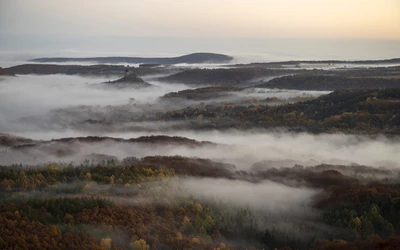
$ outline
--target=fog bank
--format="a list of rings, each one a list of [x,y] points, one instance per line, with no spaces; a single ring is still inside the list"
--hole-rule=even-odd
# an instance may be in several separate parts
[[[53,142],[19,152],[17,151],[7,152],[1,161],[4,164],[17,163],[27,157],[27,161],[32,158],[37,159],[33,162],[54,161],[73,161],[79,159],[83,159],[92,153],[110,155],[122,159],[129,156],[141,157],[157,155],[207,158],[236,165],[237,169],[248,169],[255,163],[262,161],[269,161],[269,167],[291,167],[296,164],[311,166],[322,164],[350,165],[355,164],[396,169],[400,168],[400,138],[390,138],[383,136],[371,137],[341,134],[324,134],[316,135],[305,133],[297,133],[262,131],[243,132],[235,131],[220,132],[216,131],[205,132],[183,131],[171,131],[164,133],[110,133],[90,134],[122,138],[135,138],[141,136],[157,135],[180,136],[199,141],[208,141],[218,144],[213,146],[207,145],[193,148],[186,145],[168,144],[168,142],[161,144],[132,143],[124,142],[106,141],[88,143],[78,141],[70,143]],[[58,133],[41,134],[21,133],[17,135],[37,139],[45,139],[75,136],[86,136],[88,135],[73,130],[66,133]],[[68,153],[61,158],[57,150]]]

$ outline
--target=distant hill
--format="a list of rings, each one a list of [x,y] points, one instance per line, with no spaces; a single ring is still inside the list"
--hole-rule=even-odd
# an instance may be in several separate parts
[[[278,66],[289,65],[296,66],[302,64],[330,64],[332,65],[337,64],[341,64],[346,65],[344,64],[366,65],[372,65],[379,64],[383,65],[392,64],[399,64],[400,62],[400,58],[392,58],[392,59],[370,60],[299,60],[288,61],[266,62],[257,62],[246,64],[237,64],[234,66],[241,67],[255,67],[253,66],[262,67],[269,67],[274,66],[274,67]]]
[[[148,87],[152,86],[152,85],[146,82],[141,78],[132,73],[131,73],[117,80],[113,81],[106,82],[106,84],[122,85],[130,86],[140,88],[144,87]]]
[[[380,77],[346,77],[331,75],[324,75],[302,74],[297,75],[279,77],[267,82],[260,84],[255,87],[266,88],[291,89],[300,90],[318,90],[327,91],[343,89],[363,89],[367,88],[378,89],[400,87],[400,77],[386,77],[388,78]]]
[[[251,67],[247,68],[228,68],[206,69],[190,69],[174,74],[164,77],[159,78],[160,81],[171,82],[176,82],[183,83],[189,85],[211,85],[215,86],[230,85],[235,85],[248,82],[254,79],[273,76],[278,76],[293,72],[295,71],[290,71],[279,69],[271,69],[259,67]]]
[[[76,58],[59,57],[57,58],[36,58],[29,61],[46,63],[53,62],[61,63],[68,62],[84,62],[107,63],[129,63],[152,64],[176,64],[185,63],[189,64],[204,63],[227,63],[231,61],[233,57],[221,54],[207,53],[195,53],[176,57],[155,58],[137,57],[98,57]]]
[[[34,140],[26,138],[16,136],[10,135],[12,134],[0,133],[0,147],[7,147],[20,145],[31,144],[35,142]]]
[[[14,74],[37,74],[42,75],[55,74],[78,75],[89,75],[104,76],[119,75],[123,75],[127,68],[122,65],[68,65],[46,64],[24,64],[15,66],[5,69],[5,70]],[[160,74],[166,73],[164,69],[160,67],[128,67],[129,71],[137,75]]]
[[[171,92],[166,94],[161,98],[164,99],[171,99],[180,98],[190,100],[208,100],[223,97],[230,96],[232,91],[233,92],[238,92],[243,90],[243,88],[241,88],[233,86],[219,86],[215,87],[209,87],[193,89],[188,89],[176,92]]]
[[[0,67],[0,76],[16,76],[14,74]]]

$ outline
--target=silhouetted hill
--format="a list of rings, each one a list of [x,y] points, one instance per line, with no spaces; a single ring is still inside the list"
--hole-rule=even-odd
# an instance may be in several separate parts
[[[191,69],[181,72],[165,77],[160,78],[161,81],[172,82],[179,82],[192,85],[235,85],[245,83],[252,80],[260,78],[282,75],[293,71],[277,70],[272,69],[257,67],[253,67],[249,68],[234,68],[202,69]]]
[[[60,63],[67,62],[85,62],[108,63],[131,63],[154,64],[173,64],[186,63],[190,64],[199,63],[226,63],[230,62],[233,58],[229,56],[221,54],[207,53],[195,53],[176,57],[157,58],[135,57],[99,57],[77,58],[68,58],[64,57],[54,58],[39,58],[33,59],[30,61],[39,62],[56,62]]]
[[[400,63],[400,58],[392,58],[392,59],[370,60],[294,60],[290,61],[272,62],[257,62],[246,64],[238,64],[234,66],[238,66],[241,67],[248,66],[252,67],[255,66],[259,67],[268,66],[274,66],[291,65],[295,66],[299,64],[357,64],[362,65],[383,64],[381,65],[390,64],[396,64]]]
[[[16,76],[14,74],[0,67],[0,76]]]
[[[6,70],[14,74],[33,74],[44,75],[55,74],[78,75],[123,75],[127,67],[120,65],[67,65],[45,64],[24,64],[7,68]],[[129,71],[137,75],[158,74],[165,73],[165,70],[163,68],[147,67],[129,67]]]
[[[191,158],[179,156],[148,156],[143,158],[140,162],[140,164],[151,166],[161,166],[166,169],[173,169],[176,174],[183,175],[196,176],[201,177],[224,178],[232,179],[232,173],[231,171],[235,170],[235,166],[231,164],[228,164],[214,161],[209,159],[197,158]]]
[[[306,90],[327,90],[352,89],[358,89],[371,88],[378,89],[396,87],[400,87],[400,78],[395,78],[387,77],[389,78],[375,77],[346,77],[330,75],[320,75],[302,74],[298,74],[300,75],[286,76],[273,79],[269,81],[256,86],[258,87],[273,88],[285,89]]]
[[[189,100],[206,100],[227,96],[229,96],[231,92],[238,92],[243,90],[243,88],[240,88],[232,86],[219,86],[217,87],[209,87],[193,89],[188,89],[176,92],[171,92],[166,94],[161,98],[165,99],[176,98],[181,98]]]
[[[135,138],[126,139],[111,137],[87,136],[89,137],[70,137],[58,139],[54,139],[49,141],[36,141],[31,139],[18,137],[12,135],[0,133],[0,145],[3,146],[11,147],[12,150],[21,150],[27,148],[31,149],[36,148],[43,147],[41,148],[47,147],[51,150],[54,150],[55,146],[59,146],[64,145],[68,146],[74,143],[81,143],[90,144],[106,142],[119,143],[146,144],[159,145],[182,146],[193,147],[210,146],[214,146],[218,145],[208,141],[197,141],[193,139],[189,139],[185,137],[175,136],[154,135],[150,136],[143,136]]]
[[[35,142],[34,140],[26,138],[16,136],[9,134],[4,133],[0,133],[0,146],[9,147],[19,145],[30,144]]]
[[[127,85],[135,87],[148,87],[152,86],[152,85],[146,82],[141,78],[132,73],[129,74],[117,80],[113,81],[106,82],[106,84],[108,84],[113,85],[111,84],[120,85]]]
[[[333,90],[345,88],[369,88],[378,88],[399,86],[398,82],[400,78],[400,67],[396,66],[392,67],[382,67],[360,68],[333,70],[307,70],[303,69],[293,70],[281,68],[271,68],[254,65],[254,66],[228,68],[208,69],[190,69],[160,78],[161,81],[172,82],[179,82],[192,85],[244,85],[242,84],[264,87],[299,89],[300,90]],[[280,75],[280,78],[271,79]]]

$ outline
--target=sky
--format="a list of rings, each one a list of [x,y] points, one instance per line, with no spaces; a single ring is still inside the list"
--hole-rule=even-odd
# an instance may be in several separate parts
[[[65,1],[43,0],[0,0],[0,51],[25,49],[30,46],[35,49],[49,48],[69,50],[73,50],[85,43],[84,49],[95,48],[101,49],[114,44],[116,38],[121,45],[121,51],[131,43],[133,38],[138,39],[139,47],[150,42],[157,53],[165,49],[150,39],[165,39],[166,43],[173,44],[178,40],[195,41],[196,39],[208,41],[212,39],[223,41],[220,47],[230,39],[238,41],[242,39],[255,40],[308,40],[313,39],[346,40],[390,41],[398,43],[400,39],[400,0],[249,0],[182,0],[178,1],[156,0],[116,0],[112,1],[98,0],[71,0]],[[90,44],[93,39],[102,40],[100,44]],[[150,49],[142,52],[150,53]],[[113,52],[119,48],[112,48]]]

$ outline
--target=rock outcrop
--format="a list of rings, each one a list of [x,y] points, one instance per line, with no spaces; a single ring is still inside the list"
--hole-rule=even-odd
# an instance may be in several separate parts
[[[152,86],[152,85],[144,81],[143,79],[132,73],[128,73],[130,74],[127,74],[123,77],[117,80],[113,81],[106,82],[106,84],[114,85],[118,85],[129,86],[139,88],[148,87]]]

